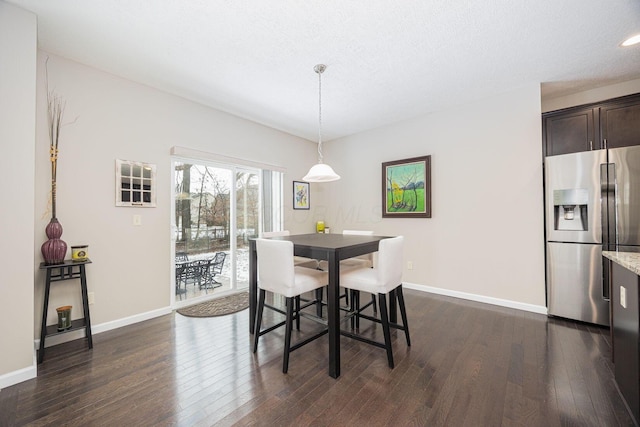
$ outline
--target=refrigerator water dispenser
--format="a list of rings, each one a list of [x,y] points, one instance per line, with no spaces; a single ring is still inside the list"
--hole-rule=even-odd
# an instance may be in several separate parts
[[[579,231],[588,231],[588,199],[589,197],[587,189],[563,189],[563,190],[553,190],[554,216],[554,230]]]

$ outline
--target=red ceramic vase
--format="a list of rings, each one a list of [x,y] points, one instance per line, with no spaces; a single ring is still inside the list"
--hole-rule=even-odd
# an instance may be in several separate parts
[[[67,245],[64,241],[60,239],[63,229],[57,218],[52,218],[47,226],[45,230],[46,234],[49,239],[41,245],[41,251],[46,265],[62,264],[64,261],[67,249]]]

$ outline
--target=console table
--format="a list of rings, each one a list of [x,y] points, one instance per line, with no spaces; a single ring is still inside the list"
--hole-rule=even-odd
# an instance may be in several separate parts
[[[44,297],[41,327],[40,342],[38,354],[38,363],[42,363],[44,357],[45,343],[45,338],[47,337],[75,331],[82,329],[86,329],[86,337],[89,349],[93,348],[89,309],[85,265],[92,262],[87,259],[82,261],[65,260],[62,264],[48,265],[41,263],[40,269],[46,269],[45,293]],[[46,325],[51,283],[61,281],[70,280],[72,279],[80,279],[84,317],[79,319],[73,320],[70,328],[62,331],[57,330],[57,323],[53,325]]]

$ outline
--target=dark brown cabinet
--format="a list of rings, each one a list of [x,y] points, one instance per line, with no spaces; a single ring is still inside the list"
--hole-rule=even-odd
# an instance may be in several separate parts
[[[620,392],[627,404],[636,422],[640,419],[640,325],[639,298],[638,291],[640,283],[640,279],[638,275],[615,262],[610,261],[611,275],[611,300],[613,331],[613,353],[615,369],[615,378]]]
[[[636,145],[640,145],[640,93],[599,103],[581,106],[550,112],[543,114],[543,151],[545,156],[549,156],[579,152],[607,148],[612,148]]]
[[[586,151],[593,149],[594,140],[598,144],[596,131],[597,115],[597,111],[592,108],[577,108],[570,111],[564,110],[543,115],[545,146],[546,156],[572,153]]]
[[[620,103],[607,104],[600,107],[600,121],[601,135],[603,142],[606,141],[606,148],[613,148],[640,145],[640,98],[626,102]]]

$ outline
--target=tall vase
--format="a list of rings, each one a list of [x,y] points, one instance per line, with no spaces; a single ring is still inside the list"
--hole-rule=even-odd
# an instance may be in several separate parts
[[[64,241],[60,239],[63,229],[57,218],[53,217],[50,221],[45,230],[48,240],[42,244],[41,251],[46,265],[51,265],[60,264],[64,262],[67,249],[67,245]]]

